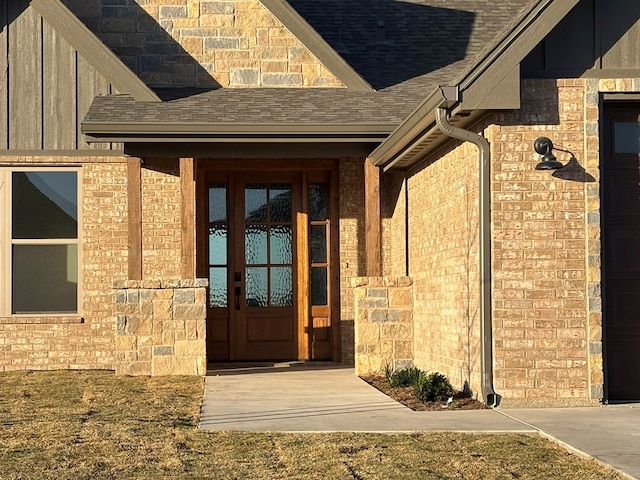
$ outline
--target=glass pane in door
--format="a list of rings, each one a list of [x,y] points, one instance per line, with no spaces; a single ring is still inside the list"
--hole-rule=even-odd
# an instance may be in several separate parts
[[[291,194],[292,188],[290,184],[272,184],[269,189],[270,216],[271,222],[290,222],[292,209]]]
[[[270,230],[270,263],[275,264],[292,264],[292,241],[293,237],[291,225],[273,225]]]
[[[248,184],[245,188],[245,218],[246,222],[265,222],[267,219],[267,188],[266,184]]]
[[[292,267],[271,267],[271,289],[270,301],[272,306],[285,307],[293,306],[292,285]]]
[[[209,278],[209,308],[228,308],[228,244],[229,230],[227,216],[227,184],[220,183],[209,185],[208,194],[208,256]]]
[[[293,306],[293,253],[292,184],[266,184],[246,184],[245,189],[245,249],[246,283],[246,303],[248,307]]]
[[[228,307],[227,292],[227,267],[211,267],[209,270],[209,307]]]

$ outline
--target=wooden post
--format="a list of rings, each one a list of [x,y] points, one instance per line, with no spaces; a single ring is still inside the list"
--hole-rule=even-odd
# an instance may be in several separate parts
[[[192,279],[196,277],[195,264],[196,233],[195,216],[196,195],[195,174],[195,162],[193,158],[180,158],[180,165],[181,227],[181,273],[183,279]]]
[[[310,344],[313,332],[312,323],[310,319],[310,271],[309,267],[310,263],[309,240],[309,222],[308,213],[309,209],[308,186],[308,173],[304,172],[301,176],[301,188],[303,195],[296,198],[296,203],[301,206],[296,214],[296,244],[298,262],[297,273],[297,289],[298,353],[298,360],[306,360],[310,359]]]
[[[367,158],[364,168],[365,190],[365,236],[366,276],[371,277],[377,277],[381,276],[381,228],[380,185],[380,169],[374,165]]]
[[[128,220],[128,276],[130,280],[142,280],[142,201],[141,178],[141,158],[129,158],[127,162],[127,170]]]

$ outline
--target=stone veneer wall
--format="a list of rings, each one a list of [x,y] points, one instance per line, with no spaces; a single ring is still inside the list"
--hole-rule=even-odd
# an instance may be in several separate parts
[[[355,369],[357,375],[378,374],[384,373],[386,368],[401,369],[413,365],[414,355],[413,302],[413,285],[410,277],[361,277],[352,279],[352,288],[354,289],[356,318],[355,323]]]
[[[207,362],[206,355],[206,289],[209,283],[205,278],[196,280],[128,281],[114,283],[117,320],[115,368],[117,374],[134,375],[205,375]]]
[[[66,5],[147,84],[152,86],[191,87],[338,87],[344,86],[301,42],[290,33],[274,15],[257,0],[120,0],[116,2],[104,0],[62,0]]]

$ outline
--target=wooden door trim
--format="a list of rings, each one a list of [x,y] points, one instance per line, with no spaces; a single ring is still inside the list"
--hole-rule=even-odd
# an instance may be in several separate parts
[[[342,362],[341,325],[341,314],[340,309],[341,305],[340,296],[340,257],[339,224],[340,220],[339,211],[339,182],[338,171],[337,166],[330,170],[329,177],[330,199],[330,217],[331,221],[330,226],[330,260],[328,276],[330,280],[329,303],[330,307],[333,357],[333,361],[338,362]]]
[[[300,207],[295,223],[294,231],[297,245],[294,265],[297,271],[297,279],[295,287],[298,294],[296,295],[297,311],[298,359],[303,360],[310,359],[310,347],[312,326],[310,320],[310,298],[309,261],[309,221],[308,217],[309,205],[308,195],[309,177],[308,172],[302,172],[300,176],[297,194]]]
[[[298,336],[297,342],[298,360],[311,359],[312,339],[309,256],[308,188],[310,183],[326,182],[329,188],[330,220],[330,260],[328,269],[329,287],[327,307],[331,321],[331,353],[333,361],[341,361],[340,289],[339,268],[339,213],[338,164],[336,160],[302,161],[281,160],[271,161],[214,160],[198,159],[197,163],[198,215],[198,247],[197,266],[199,274],[208,277],[207,253],[208,225],[207,211],[208,187],[213,183],[225,183],[227,187],[228,214],[244,220],[243,202],[239,202],[231,195],[243,195],[243,190],[242,182],[291,182],[295,196],[293,225],[294,229],[293,261],[294,298],[295,331]],[[228,264],[229,305],[228,310],[228,356],[230,361],[238,360],[243,356],[236,346],[240,333],[232,317],[236,314],[233,275],[232,268],[241,253],[233,247],[240,241],[244,242],[244,232],[239,231],[244,221],[237,221],[232,224],[229,217]],[[247,295],[243,289],[241,295]]]

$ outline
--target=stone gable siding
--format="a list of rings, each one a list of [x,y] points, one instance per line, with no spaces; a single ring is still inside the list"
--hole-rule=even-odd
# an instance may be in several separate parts
[[[135,72],[150,86],[191,87],[344,87],[342,83],[258,1],[211,0],[123,0],[116,5],[105,0],[62,0],[66,5],[93,31]]]

